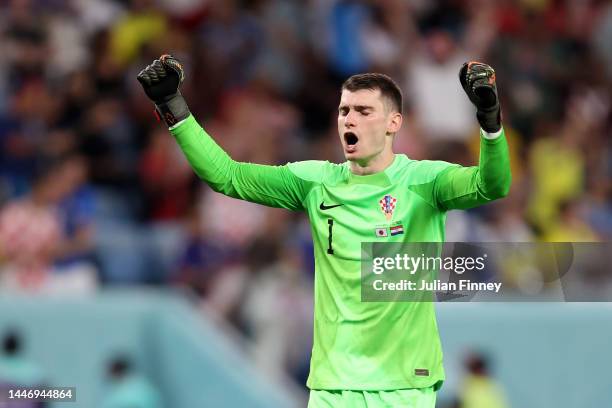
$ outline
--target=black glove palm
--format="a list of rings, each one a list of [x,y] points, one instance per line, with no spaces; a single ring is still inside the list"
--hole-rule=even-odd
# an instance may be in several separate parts
[[[184,78],[184,72],[182,66],[179,61],[170,55],[163,55],[145,68],[137,75],[137,79],[141,84],[148,97],[155,103],[157,112],[165,121],[170,127],[189,116],[189,110],[179,90]]]
[[[477,118],[483,130],[490,133],[498,132],[501,128],[501,112],[495,79],[495,72],[492,67],[483,63],[473,61],[464,63],[461,68],[459,74],[459,78],[462,86],[471,101],[477,108]]]

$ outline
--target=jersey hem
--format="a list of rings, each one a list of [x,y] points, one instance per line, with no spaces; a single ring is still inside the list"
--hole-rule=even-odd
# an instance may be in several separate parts
[[[442,383],[445,379],[445,377],[437,377],[433,378],[428,378],[428,381],[418,382],[414,382],[403,380],[392,381],[379,384],[358,384],[336,383],[332,382],[328,383],[322,382],[307,382],[307,387],[311,390],[343,390],[366,391],[386,391],[402,389],[417,389],[433,387],[440,388]],[[435,385],[440,384],[439,387]]]

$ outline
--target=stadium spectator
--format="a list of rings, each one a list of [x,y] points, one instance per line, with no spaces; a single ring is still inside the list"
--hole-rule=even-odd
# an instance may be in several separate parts
[[[159,392],[149,380],[135,370],[133,364],[129,358],[125,356],[117,356],[110,360],[108,367],[108,376],[109,384],[104,396],[101,400],[100,408],[161,408],[164,406]]]
[[[23,197],[17,198],[7,203],[0,212],[0,253],[4,259],[0,268],[0,286],[5,290],[60,293],[89,291],[95,287],[96,272],[92,265],[86,261],[86,253],[92,250],[92,226],[87,224],[86,208],[78,208],[79,204],[87,205],[86,190],[77,190],[83,181],[83,164],[80,158],[66,158],[39,168],[31,193]],[[60,216],[60,206],[64,211],[65,219]]]
[[[301,261],[297,249],[290,244],[281,244],[280,240],[267,234],[252,244],[247,253],[247,259],[250,275],[241,306],[241,317],[248,337],[253,340],[252,351],[255,363],[270,376],[282,380],[288,373],[301,383],[306,380],[302,377],[304,368],[309,365],[311,337],[312,313],[313,301],[311,284],[301,269]]]
[[[460,393],[460,408],[507,408],[508,404],[502,388],[491,376],[490,369],[490,363],[485,355],[478,353],[473,353],[468,356],[464,362],[467,375]]]
[[[22,336],[20,332],[14,329],[4,330],[2,337],[2,348],[0,351],[0,394],[3,394],[3,390],[19,387],[40,387],[45,385],[45,376],[40,366],[26,357],[24,354],[24,344]],[[46,408],[47,404],[40,402],[18,401],[19,402],[3,401],[1,407],[8,408]]]

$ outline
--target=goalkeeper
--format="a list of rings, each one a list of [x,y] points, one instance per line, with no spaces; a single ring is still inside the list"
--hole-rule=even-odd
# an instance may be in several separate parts
[[[493,68],[475,61],[464,64],[459,71],[460,83],[476,108],[476,116],[481,129],[479,166],[465,167],[441,161],[418,161],[393,152],[393,138],[402,125],[402,95],[397,85],[387,75],[372,73],[351,76],[342,86],[337,121],[339,138],[346,160],[341,165],[324,161],[304,161],[275,166],[236,162],[228,156],[194,118],[179,90],[184,78],[183,67],[173,56],[163,55],[140,72],[137,78],[180,146],[197,175],[214,190],[232,197],[274,207],[307,212],[310,221],[315,255],[314,336],[310,373],[307,384],[310,389],[309,407],[396,407],[431,408],[435,406],[436,393],[444,379],[441,346],[432,302],[361,302],[361,242],[443,242],[446,211],[474,207],[505,196],[509,190],[511,178],[507,145],[500,119],[500,107]]]

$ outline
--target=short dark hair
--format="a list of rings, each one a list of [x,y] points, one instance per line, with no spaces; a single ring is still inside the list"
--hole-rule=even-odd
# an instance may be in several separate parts
[[[393,106],[398,112],[402,113],[402,94],[398,85],[387,75],[380,73],[365,73],[363,74],[357,74],[350,77],[344,82],[341,89],[353,92],[364,89],[375,90],[380,90],[382,96],[387,98],[392,102]]]
[[[5,355],[14,355],[18,354],[21,348],[21,339],[19,333],[12,330],[5,333],[2,340],[2,349]]]
[[[108,372],[111,378],[119,379],[122,378],[130,372],[132,367],[132,363],[128,355],[118,354],[110,360],[108,368]]]

